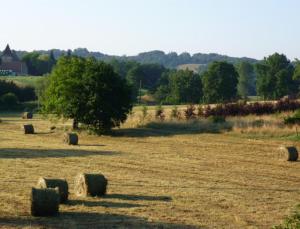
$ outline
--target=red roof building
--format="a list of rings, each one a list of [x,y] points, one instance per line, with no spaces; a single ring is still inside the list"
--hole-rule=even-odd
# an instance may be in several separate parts
[[[7,45],[0,58],[0,70],[9,71],[16,75],[27,75],[28,73],[28,69],[26,63],[20,60],[15,51],[12,51],[9,46],[10,45]]]

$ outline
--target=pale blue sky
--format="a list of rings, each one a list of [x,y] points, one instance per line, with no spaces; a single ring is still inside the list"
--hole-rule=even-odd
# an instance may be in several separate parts
[[[300,16],[300,0],[294,0],[0,0],[1,4],[0,18],[1,22],[0,45],[1,50],[8,42],[14,49],[21,50],[48,49],[54,48],[69,49],[85,47],[92,51],[98,51],[109,54],[126,55],[133,55],[145,51],[156,50],[197,53],[217,53],[240,57],[244,56],[260,58],[275,52],[285,53],[291,59],[300,58],[300,32],[299,28]]]

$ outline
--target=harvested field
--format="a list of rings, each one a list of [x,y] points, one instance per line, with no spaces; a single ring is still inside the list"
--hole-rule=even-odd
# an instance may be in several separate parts
[[[55,132],[50,132],[48,128],[54,124],[35,117],[31,122],[35,127],[36,135],[24,135],[19,126],[26,122],[19,117],[0,117],[3,121],[0,125],[0,228],[105,228],[109,227],[138,228],[149,228],[162,226],[169,228],[268,228],[279,223],[300,202],[299,173],[300,163],[279,161],[276,153],[280,145],[296,145],[300,150],[300,144],[294,142],[274,139],[251,139],[236,133],[201,133],[185,131],[181,133],[177,129],[176,133],[146,129],[126,129],[116,130],[116,136],[95,136],[79,133],[80,142],[78,146],[68,146],[61,141],[63,135],[62,124],[57,125]],[[30,215],[30,199],[31,187],[35,185],[39,177],[65,178],[69,183],[70,196],[68,204],[60,205],[60,216],[52,218],[35,218]],[[79,173],[103,173],[108,180],[107,195],[101,198],[86,198],[76,197],[74,193],[74,177]]]

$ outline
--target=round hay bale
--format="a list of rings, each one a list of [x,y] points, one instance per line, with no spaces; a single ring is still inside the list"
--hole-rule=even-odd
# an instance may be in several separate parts
[[[78,174],[76,178],[75,179],[75,192],[77,196],[85,196],[83,197],[90,196],[102,196],[106,194],[108,181],[107,180],[102,174]]]
[[[32,124],[26,124],[23,126],[24,130],[24,134],[34,134],[34,128]]]
[[[75,133],[65,133],[64,136],[64,142],[70,145],[77,145],[78,143],[78,135]]]
[[[33,118],[33,114],[30,112],[25,112],[22,114],[22,118],[25,119],[32,119]]]
[[[56,128],[56,126],[51,126],[50,129],[52,131],[54,131]]]
[[[50,216],[57,215],[59,211],[59,204],[60,200],[58,188],[52,189],[53,188],[40,189],[32,188],[31,197],[31,215],[34,216]]]
[[[60,203],[63,203],[67,201],[68,199],[68,193],[69,195],[68,188],[68,184],[66,180],[62,179],[55,179],[39,178],[37,185],[37,188],[58,188],[60,197]]]
[[[297,161],[298,159],[298,152],[296,148],[297,147],[290,146],[288,147],[282,146],[279,148],[280,154],[280,159],[282,159],[286,161]]]

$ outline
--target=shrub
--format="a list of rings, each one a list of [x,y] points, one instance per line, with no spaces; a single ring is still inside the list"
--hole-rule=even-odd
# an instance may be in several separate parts
[[[258,103],[258,102],[246,104],[240,103],[234,103],[222,104],[216,105],[213,109],[209,106],[205,107],[203,111],[203,115],[204,117],[215,116],[243,116],[251,114],[257,115],[272,114],[277,112],[290,111],[295,111],[295,110],[300,108],[300,103],[296,100],[283,99],[275,103],[268,102],[264,102]]]
[[[204,110],[202,106],[203,105],[199,105],[197,108],[197,116],[200,117],[204,115]]]
[[[226,121],[225,117],[221,116],[212,116],[208,118],[210,119],[209,120],[214,123],[222,123],[226,122]]]
[[[184,112],[185,118],[188,120],[197,118],[196,117],[195,109],[196,111],[196,109],[194,105],[189,105]]]
[[[155,114],[155,118],[161,120],[162,122],[165,118],[165,116],[163,108],[160,104],[159,106],[156,107]]]
[[[170,114],[171,119],[181,119],[181,112],[179,111],[177,106],[174,106],[171,111],[171,116]]]
[[[143,106],[142,109],[142,119],[145,120],[148,114],[148,107],[147,106]]]
[[[252,127],[256,128],[260,128],[264,126],[265,122],[263,119],[258,119],[260,120],[256,120],[252,122]]]
[[[289,125],[299,125],[300,123],[300,109],[298,109],[293,116],[289,116],[284,118],[284,124]]]
[[[1,96],[0,101],[1,106],[5,108],[14,108],[17,104],[18,106],[18,99],[16,95],[12,93],[8,93]]]
[[[21,87],[17,85],[13,82],[12,81],[0,80],[0,96],[3,96],[4,94],[11,93],[15,94],[18,98],[19,101],[23,102],[28,101],[32,101],[36,99],[36,97],[35,92],[33,87],[25,86],[27,87]]]

